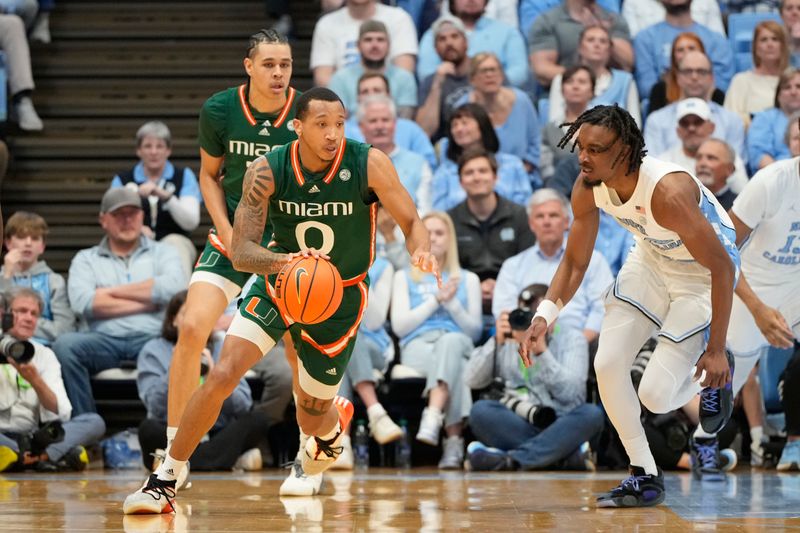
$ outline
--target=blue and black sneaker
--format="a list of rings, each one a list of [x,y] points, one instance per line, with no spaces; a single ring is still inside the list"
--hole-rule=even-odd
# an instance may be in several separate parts
[[[735,363],[733,354],[727,349],[726,354],[731,373],[731,381],[722,388],[713,388],[707,387],[702,390],[700,394],[700,406],[699,413],[700,423],[703,431],[709,434],[716,434],[728,421],[733,411],[733,405],[734,397],[732,388]]]
[[[692,473],[695,479],[703,481],[712,481],[717,482],[725,480],[725,475],[722,469],[721,459],[718,441],[714,436],[710,438],[690,438],[691,466]]]
[[[518,470],[518,465],[506,452],[497,448],[489,447],[478,441],[472,441],[467,448],[467,456],[471,470],[476,471],[503,471]]]
[[[598,497],[596,503],[597,507],[605,508],[610,507],[646,507],[658,505],[664,501],[665,494],[663,473],[659,467],[657,475],[646,474],[644,468],[631,465],[630,470],[630,476],[621,482],[619,486]]]

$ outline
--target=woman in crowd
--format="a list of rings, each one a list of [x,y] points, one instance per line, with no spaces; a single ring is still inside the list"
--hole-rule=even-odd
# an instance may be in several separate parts
[[[641,117],[638,91],[632,75],[628,72],[622,70],[609,68],[613,43],[609,30],[602,26],[596,25],[591,25],[584,28],[580,37],[578,52],[578,64],[587,66],[593,73],[596,81],[594,85],[594,98],[591,105],[610,105],[617,104],[627,110],[641,126]],[[553,80],[550,90],[548,121],[559,123],[564,122],[565,106],[562,90],[562,83],[563,75],[557,75]]]
[[[443,285],[438,287],[435,277],[412,267],[398,272],[394,275],[391,316],[392,328],[400,338],[401,362],[424,375],[426,379],[425,394],[428,398],[428,406],[424,409],[416,439],[432,446],[437,446],[442,426],[446,435],[439,467],[443,469],[460,469],[464,458],[463,421],[469,414],[472,404],[471,393],[464,379],[464,368],[482,329],[480,281],[476,275],[461,268],[459,264],[455,232],[452,221],[446,213],[431,212],[422,219],[430,234],[431,251],[441,266]]]
[[[789,51],[786,33],[782,25],[775,21],[766,20],[759,23],[754,30],[752,45],[753,69],[736,74],[733,78],[726,94],[724,102],[724,107],[739,114],[747,128],[753,114],[772,107],[780,75],[789,65]]]
[[[753,173],[777,160],[788,159],[791,155],[785,137],[789,116],[800,109],[800,69],[790,67],[781,74],[775,94],[773,107],[755,114],[747,133],[747,150],[749,158],[749,164]]]
[[[498,164],[498,178],[495,190],[500,195],[524,206],[532,193],[531,181],[522,161],[515,155],[499,152],[500,141],[487,113],[482,106],[474,103],[460,105],[450,116],[446,130],[448,136],[440,142],[441,161],[433,175],[433,209],[445,211],[451,209],[467,197],[461,186],[458,171],[458,160],[465,151],[475,148],[482,148],[494,154]]]

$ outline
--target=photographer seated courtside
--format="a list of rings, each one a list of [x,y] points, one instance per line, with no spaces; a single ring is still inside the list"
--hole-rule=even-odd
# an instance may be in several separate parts
[[[466,367],[465,380],[472,389],[484,389],[481,399],[473,404],[468,422],[477,439],[468,445],[467,453],[471,470],[526,470],[551,468],[594,470],[588,442],[600,434],[604,423],[604,416],[600,407],[586,402],[586,383],[589,365],[588,343],[581,331],[554,323],[547,334],[534,348],[534,364],[527,368],[522,365],[517,350],[539,302],[544,298],[548,287],[542,284],[532,284],[519,294],[517,309],[500,314],[496,324],[496,334],[483,345],[475,349]]]

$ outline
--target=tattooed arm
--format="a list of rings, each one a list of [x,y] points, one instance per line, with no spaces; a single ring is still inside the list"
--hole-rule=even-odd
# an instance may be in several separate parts
[[[273,173],[265,157],[261,156],[251,163],[244,175],[242,196],[235,213],[232,242],[231,261],[236,270],[264,275],[276,273],[281,269],[290,257],[289,254],[274,253],[260,245],[266,222],[270,197],[275,191],[275,183]]]

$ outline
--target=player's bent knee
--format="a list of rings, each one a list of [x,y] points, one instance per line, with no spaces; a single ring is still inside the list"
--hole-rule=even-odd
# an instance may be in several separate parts
[[[654,414],[664,414],[673,411],[671,401],[672,391],[661,387],[647,385],[643,379],[640,385],[638,393],[641,402],[647,410]]]
[[[218,364],[210,371],[206,380],[207,389],[206,394],[221,394],[225,399],[234,391],[240,380],[241,376],[232,368],[228,365],[222,364]]]

